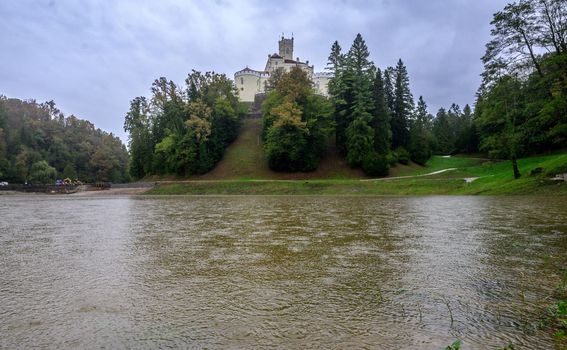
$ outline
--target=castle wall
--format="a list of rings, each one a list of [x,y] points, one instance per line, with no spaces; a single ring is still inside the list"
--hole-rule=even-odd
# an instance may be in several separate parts
[[[328,86],[329,81],[332,76],[331,74],[325,73],[315,73],[313,77],[314,87],[317,93],[326,97],[330,96],[329,95]]]
[[[279,42],[279,49],[280,55],[268,55],[268,59],[264,71],[259,71],[253,70],[247,67],[244,69],[235,73],[235,78],[234,82],[239,94],[240,100],[244,102],[254,102],[254,98],[256,94],[265,92],[265,83],[269,78],[270,74],[278,68],[283,67],[287,73],[294,67],[298,67],[304,70],[313,81],[316,93],[324,96],[328,96],[328,85],[329,79],[333,76],[328,73],[314,73],[314,66],[310,66],[308,61],[300,63],[299,58],[293,61],[293,39],[282,38]]]
[[[244,73],[235,75],[235,84],[239,93],[240,101],[247,102],[253,102],[255,94],[264,91],[264,86],[262,80],[260,76],[256,74],[250,74]]]

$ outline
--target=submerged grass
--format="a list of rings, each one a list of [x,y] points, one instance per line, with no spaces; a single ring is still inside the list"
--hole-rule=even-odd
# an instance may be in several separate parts
[[[518,194],[567,195],[567,182],[556,182],[549,180],[557,173],[567,173],[567,153],[560,154],[532,157],[520,159],[518,163],[522,177],[516,180],[512,177],[512,167],[510,161],[491,161],[481,158],[459,157],[433,157],[426,167],[409,167],[403,171],[397,172],[396,176],[419,176],[410,178],[389,178],[366,181],[351,179],[269,180],[247,179],[243,178],[235,180],[204,180],[169,182],[162,182],[147,194],[166,195],[180,194],[189,195],[360,195],[432,195],[465,194],[501,195]],[[449,168],[455,168],[453,170],[430,176],[422,175]],[[464,178],[479,178],[470,183],[465,182]]]

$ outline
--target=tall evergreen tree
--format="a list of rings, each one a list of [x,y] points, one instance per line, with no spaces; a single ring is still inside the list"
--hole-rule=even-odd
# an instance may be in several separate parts
[[[381,70],[377,68],[373,88],[374,109],[372,126],[374,130],[374,148],[376,152],[382,155],[388,154],[391,140],[391,132],[389,118],[389,110]]]
[[[414,106],[413,97],[410,90],[407,69],[400,58],[395,69],[395,82],[394,101],[393,112],[391,117],[392,139],[392,147],[395,149],[399,147],[408,148],[410,140],[409,129],[409,122]]]
[[[334,111],[333,116],[335,123],[335,132],[336,146],[340,154],[346,154],[346,142],[345,131],[348,125],[347,119],[347,115],[349,108],[347,101],[351,100],[347,95],[349,94],[346,83],[351,75],[347,68],[347,59],[345,55],[341,53],[341,47],[337,41],[335,41],[332,46],[327,65],[327,69],[331,70],[334,74],[328,84],[328,89],[334,105]]]
[[[440,108],[437,113],[433,125],[433,133],[435,137],[437,144],[436,151],[441,154],[449,154],[453,152],[455,140],[453,136],[453,132],[450,124],[448,114],[444,108]]]
[[[424,165],[431,155],[430,141],[431,137],[429,132],[430,116],[427,110],[427,106],[422,96],[420,96],[418,102],[415,115],[411,123],[410,134],[411,138],[410,147],[410,156],[413,161],[419,164]]]
[[[348,124],[346,131],[346,147],[348,163],[352,166],[360,166],[366,154],[372,152],[374,147],[374,134],[371,126],[372,120],[372,113],[375,108],[372,96],[373,92],[372,85],[375,69],[372,61],[369,60],[369,52],[364,40],[359,33],[355,39],[347,55],[347,71],[351,72],[352,79],[347,81],[347,87],[351,92],[352,101],[346,101],[350,108],[346,120]]]
[[[341,46],[339,45],[338,41],[336,41],[332,44],[330,56],[329,55],[326,69],[329,70],[333,73],[335,73],[340,65],[341,64],[342,56],[341,50],[342,50]]]
[[[395,77],[395,72],[393,67],[387,67],[384,71],[384,90],[388,108],[390,116],[394,109],[394,84],[393,84]]]

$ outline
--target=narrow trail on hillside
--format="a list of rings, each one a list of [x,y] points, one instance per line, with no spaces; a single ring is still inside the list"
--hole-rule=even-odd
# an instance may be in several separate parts
[[[158,183],[166,184],[169,183],[188,183],[207,182],[211,183],[230,182],[246,181],[247,182],[295,182],[300,181],[321,180],[325,179],[254,179],[240,180],[236,179],[216,180],[184,180],[162,181],[158,181]],[[367,182],[406,179],[424,177],[435,175],[451,171],[457,170],[457,168],[448,168],[424,174],[403,176],[390,177],[367,179],[349,179],[355,181]],[[473,182],[480,177],[467,177],[465,178],[459,178],[464,180],[468,183]]]
[[[429,176],[440,174],[445,172],[457,170],[457,168],[446,168],[448,169],[444,169],[424,174],[416,175],[401,176],[391,177],[378,178],[370,179],[363,179],[359,181],[380,181],[391,180],[402,179],[413,178]]]

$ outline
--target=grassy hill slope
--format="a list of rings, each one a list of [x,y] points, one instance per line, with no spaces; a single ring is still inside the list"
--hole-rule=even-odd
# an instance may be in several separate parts
[[[173,182],[163,182],[147,193],[150,194],[189,194],[196,195],[219,194],[285,195],[289,194],[300,195],[442,195],[452,194],[515,195],[567,195],[567,182],[557,182],[550,180],[554,175],[560,173],[567,173],[567,153],[524,158],[517,161],[523,177],[517,180],[513,178],[511,165],[509,161],[496,162],[478,158],[462,157],[433,157],[426,167],[411,166],[398,169],[397,177],[374,179],[348,178],[322,179],[244,179],[222,180],[189,180]],[[445,169],[453,169],[438,174],[426,175],[426,174]],[[477,178],[471,182],[467,182],[464,178]],[[533,171],[539,167],[541,172]]]
[[[321,161],[316,171],[305,173],[285,173],[275,172],[269,169],[266,159],[261,139],[261,135],[262,123],[261,119],[244,119],[238,138],[228,147],[223,158],[213,170],[203,175],[191,177],[190,179],[197,180],[241,180],[256,179],[293,180],[316,179],[361,179],[366,177],[360,169],[353,169],[349,168],[344,158],[338,155],[334,146],[330,145],[328,154]]]

